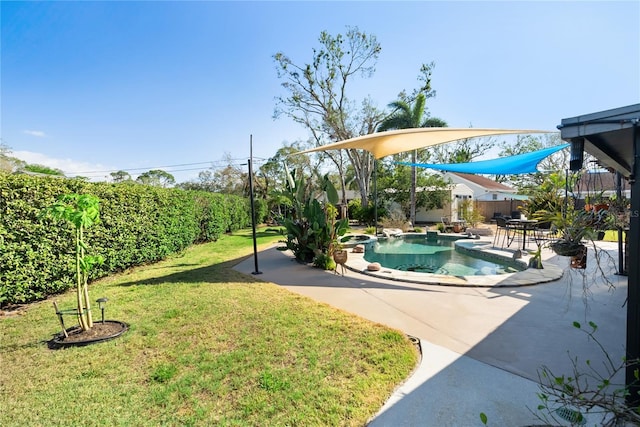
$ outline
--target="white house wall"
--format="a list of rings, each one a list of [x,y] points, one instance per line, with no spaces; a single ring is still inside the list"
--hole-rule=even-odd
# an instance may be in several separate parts
[[[450,179],[453,183],[467,186],[471,191],[473,199],[478,201],[509,200],[512,198],[507,191],[497,191],[489,190],[483,186],[482,186],[451,173],[445,173],[444,178],[446,179]],[[513,190],[513,194],[516,194],[516,190]]]

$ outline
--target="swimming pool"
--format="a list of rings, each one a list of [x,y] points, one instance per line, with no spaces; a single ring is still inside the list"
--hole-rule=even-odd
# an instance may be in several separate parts
[[[368,242],[364,257],[367,262],[378,262],[384,267],[404,271],[409,271],[456,276],[493,275],[512,273],[523,270],[515,264],[502,263],[498,261],[490,261],[468,255],[455,250],[454,240],[440,238],[429,240],[423,235],[405,235],[393,238],[380,239],[376,242]]]

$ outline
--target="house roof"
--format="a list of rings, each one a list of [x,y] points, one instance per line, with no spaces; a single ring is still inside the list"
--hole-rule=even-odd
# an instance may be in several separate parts
[[[562,119],[561,125],[557,126],[561,132],[561,138],[572,143],[572,156],[583,150],[594,156],[604,166],[616,170],[627,178],[633,173],[634,159],[635,154],[634,147],[640,137],[636,130],[640,119],[640,103],[624,107]]]
[[[478,175],[462,173],[455,173],[451,172],[451,174],[482,187],[490,191],[509,192],[517,192],[513,188],[485,177]]]
[[[616,178],[614,173],[608,172],[591,172],[582,176],[578,185],[584,191],[616,191]],[[624,190],[630,187],[626,179],[622,179],[622,189]]]

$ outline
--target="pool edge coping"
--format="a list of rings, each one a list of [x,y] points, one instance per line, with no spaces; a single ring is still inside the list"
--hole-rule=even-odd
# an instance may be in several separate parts
[[[543,263],[543,269],[527,268],[522,271],[497,275],[460,276],[448,276],[429,273],[402,271],[384,267],[377,271],[371,271],[367,269],[369,262],[364,259],[364,253],[355,253],[352,248],[344,267],[352,271],[368,276],[406,283],[445,286],[470,287],[517,287],[548,283],[562,278],[565,270],[556,265],[548,262]],[[464,239],[462,240],[474,242],[474,248],[465,247],[465,251],[487,252],[493,257],[514,263],[514,251],[493,247],[493,240],[481,239]],[[518,262],[528,264],[528,259],[532,257],[527,253],[521,253],[522,257]]]

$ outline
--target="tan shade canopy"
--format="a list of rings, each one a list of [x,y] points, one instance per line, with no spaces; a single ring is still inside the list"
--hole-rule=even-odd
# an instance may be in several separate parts
[[[475,128],[453,128],[431,127],[429,128],[416,128],[388,131],[365,135],[303,151],[297,154],[338,149],[363,149],[371,152],[376,159],[390,155],[469,138],[511,134],[553,133],[553,131],[531,130],[481,129]]]

